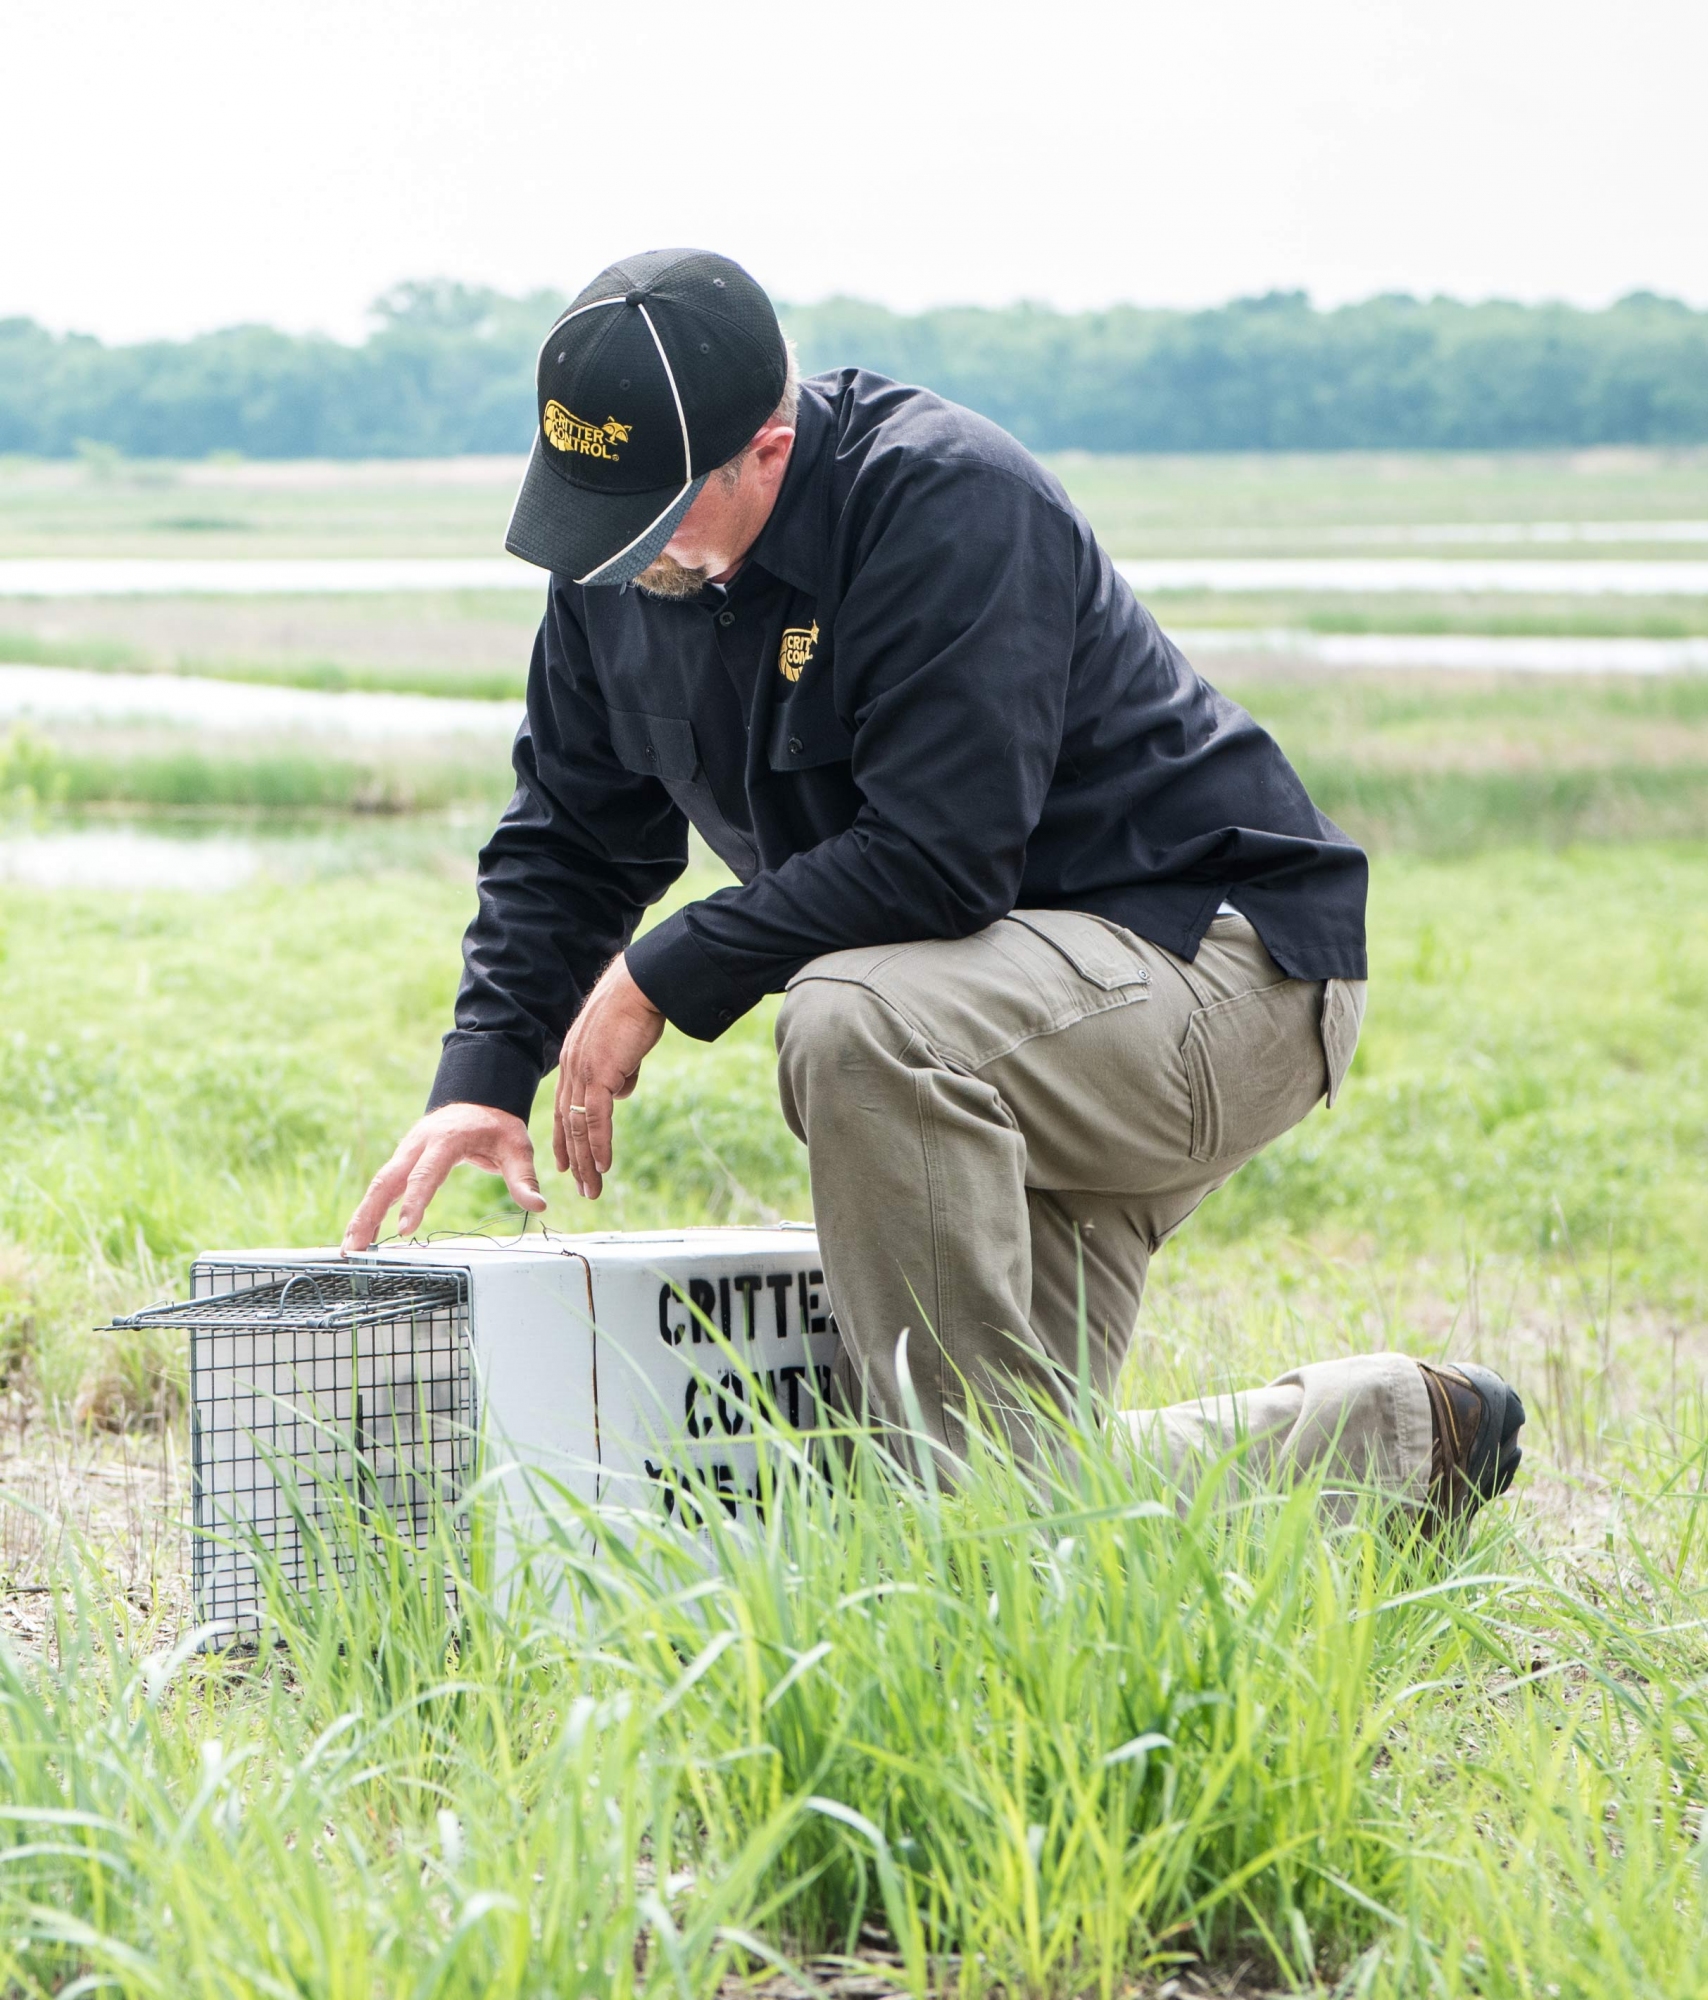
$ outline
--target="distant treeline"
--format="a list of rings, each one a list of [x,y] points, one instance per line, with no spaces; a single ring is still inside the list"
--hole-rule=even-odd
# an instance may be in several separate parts
[[[991,416],[1036,450],[1162,451],[1561,447],[1708,442],[1708,313],[1644,293],[1601,311],[1386,297],[1325,312],[1290,292],[1191,313],[1131,307],[1071,315],[1034,305],[943,309],[907,316],[849,298],[782,310],[808,372],[853,363],[932,387]],[[62,457],[94,445],[132,455],[192,458],[223,450],[256,457],[428,456],[525,450],[533,427],[533,363],[539,341],[563,302],[547,292],[520,299],[449,283],[406,285],[377,302],[375,332],[359,346],[250,325],[178,342],[108,346],[89,336],[56,336],[26,318],[0,321],[0,451]]]

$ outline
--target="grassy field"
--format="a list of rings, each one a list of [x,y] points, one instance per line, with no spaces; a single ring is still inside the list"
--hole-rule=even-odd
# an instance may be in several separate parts
[[[518,698],[524,693],[529,654],[544,602],[542,593],[452,592],[414,598],[380,594],[329,598],[13,600],[0,602],[0,656],[9,663],[70,666],[96,670],[184,673],[329,690],[412,691],[479,699]]]
[[[480,699],[521,698],[542,601],[527,593],[447,592],[419,597],[0,600],[0,663],[55,665],[107,671],[180,673],[325,690],[415,692]],[[1681,639],[1708,635],[1708,599],[1643,597],[1551,598],[1340,594],[1319,598],[1163,593],[1146,600],[1170,633],[1295,630],[1322,633],[1399,632],[1595,638]],[[1206,662],[1216,678],[1240,677],[1240,656],[1219,651]]]
[[[1618,448],[1572,453],[1423,453],[1231,454],[1137,457],[1061,454],[1047,459],[1116,556],[1191,552],[1316,553],[1348,548],[1347,531],[1524,522],[1634,522],[1708,518],[1708,451]],[[60,555],[203,556],[482,555],[498,551],[522,460],[324,464],[126,462],[98,455],[82,466],[0,460],[0,557]],[[1620,543],[1631,554],[1681,553],[1674,543]],[[1565,553],[1608,553],[1594,544],[1573,544]]]
[[[99,452],[82,464],[0,461],[0,556],[442,556],[496,553],[520,475],[522,459],[349,464],[128,462]]]
[[[491,819],[514,789],[506,746],[487,737],[467,742],[440,737],[427,742],[349,742],[301,733],[219,733],[72,723],[49,728],[20,724],[0,736],[0,808],[25,817],[40,810],[140,807],[171,815],[246,814],[265,818],[313,813],[412,814],[477,803]]]
[[[1708,1093],[1699,1028],[1708,999],[1708,848],[1623,843],[1551,854],[1518,847],[1447,861],[1394,857],[1378,863],[1373,914],[1375,1000],[1347,1095],[1258,1160],[1206,1206],[1158,1276],[1211,1250],[1292,1274],[1358,1268],[1371,1289],[1350,1338],[1379,1338],[1389,1304],[1435,1328],[1476,1269],[1481,1295],[1512,1293],[1528,1315],[1571,1273],[1593,1272],[1596,1295],[1681,1334],[1708,1316]],[[471,906],[466,880],[401,868],[200,897],[7,890],[0,976],[0,1141],[5,1150],[0,1226],[16,1271],[35,1270],[36,1362],[52,1394],[68,1403],[90,1360],[78,1326],[109,1303],[179,1279],[189,1253],[214,1242],[331,1242],[366,1178],[424,1096],[456,979],[455,937]],[[776,1111],[766,1007],[708,1050],[669,1032],[636,1098],[620,1108],[617,1170],[597,1212],[551,1176],[551,1227],[653,1226],[694,1216],[739,1220],[807,1212],[804,1159]],[[500,1184],[464,1172],[441,1201],[435,1227],[509,1213]],[[716,884],[710,867],[679,884],[679,897]]]
[[[1254,656],[1213,659],[1213,679],[1277,735],[1325,808],[1358,836],[1391,851],[1465,854],[1492,841],[1565,842],[1586,839],[1708,837],[1708,681],[1698,677],[1546,677],[1417,672],[1306,672]],[[236,740],[195,733],[77,727],[24,728],[0,736],[0,808],[138,806],[185,811],[282,813],[353,807],[375,814],[462,804],[490,815],[509,794],[511,780],[503,747],[492,740],[358,746],[333,739]],[[399,675],[418,688],[425,676]]]
[[[1231,1183],[1161,1257],[1125,1397],[1149,1401],[1380,1343],[1492,1359],[1521,1381],[1532,1411],[1526,1478],[1464,1551],[1443,1559],[1372,1521],[1327,1535],[1304,1500],[1175,1519],[1106,1439],[1082,1441],[1079,1473],[1039,1496],[993,1455],[953,1502],[934,1503],[867,1459],[843,1492],[787,1488],[763,1537],[721,1539],[711,1562],[660,1533],[634,1555],[539,1552],[578,1569],[577,1614],[499,1611],[464,1577],[459,1626],[429,1616],[392,1557],[333,1605],[278,1599],[282,1661],[221,1671],[172,1655],[167,1578],[110,1597],[100,1563],[61,1564],[45,1665],[0,1651],[0,1951],[19,1992],[94,1977],[125,1993],[697,1993],[781,1954],[892,1953],[901,1988],[1115,1993],[1202,1954],[1225,1980],[1375,1993],[1693,1994],[1708,1971],[1708,1888],[1698,1861],[1708,1754],[1699,1498],[1708,1451],[1704,1298],[1708,847],[1625,845],[1378,864],[1371,1019],[1347,1093]],[[5,1157],[0,1306],[14,1372],[52,1403],[175,1420],[182,1357],[87,1334],[103,1312],[175,1284],[198,1245],[326,1241],[423,1088],[450,995],[467,884],[402,869],[220,899],[6,893],[0,1055]],[[605,1224],[805,1212],[801,1158],[775,1111],[764,1013],[708,1051],[669,1037],[623,1115]],[[497,1184],[463,1172],[433,1219],[440,1227],[505,1217]],[[554,1226],[586,1213],[550,1178]]]
[[[1115,556],[1360,554],[1690,559],[1703,543],[1625,540],[1514,543],[1501,532],[1536,523],[1613,523],[1626,535],[1645,522],[1708,520],[1708,452],[1613,450],[1572,454],[1346,454],[1135,459],[1064,454],[1051,462]],[[0,462],[0,556],[492,556],[499,553],[520,464],[488,459],[457,465],[128,464],[98,458],[85,466]],[[0,660],[201,672],[322,687],[407,688],[481,696],[520,692],[538,601],[526,593],[448,593],[410,599],[0,600]],[[1708,635],[1708,600],[1697,597],[1247,595],[1161,594],[1152,601],[1165,626],[1678,638]],[[1431,527],[1447,527],[1456,539],[1430,541]]]
[[[1368,531],[1450,529],[1532,522],[1655,522],[1708,517],[1708,451],[1656,451],[1620,448],[1569,453],[1363,453],[1212,455],[1149,458],[1063,454],[1048,461],[1089,516],[1105,544],[1117,555],[1219,553],[1354,553]],[[1413,546],[1417,553],[1523,552],[1498,541],[1435,543],[1424,532]],[[1609,549],[1590,542],[1567,545],[1572,554],[1608,554]],[[1676,544],[1638,544],[1620,547],[1678,554]]]
[[[176,1288],[199,1248],[328,1242],[424,1093],[453,993],[479,827],[507,786],[503,755],[83,730],[0,738],[0,836],[151,838],[250,850],[258,873],[233,892],[0,887],[0,1994],[426,2000],[783,1995],[1319,1995],[1684,2000],[1708,1984],[1708,681],[1310,672],[1257,654],[1216,655],[1212,674],[1276,733],[1325,805],[1373,846],[1371,1013],[1347,1091],[1219,1191],[1158,1258],[1121,1400],[1148,1403],[1260,1379],[1305,1357],[1386,1347],[1489,1361],[1519,1382],[1531,1414],[1520,1484],[1462,1546],[1428,1547],[1373,1511],[1328,1530],[1305,1492],[1178,1509],[1110,1429],[1085,1435],[1041,1486],[988,1452],[947,1498],[862,1446],[835,1481],[782,1479],[760,1532],[716,1530],[709,1550],[659,1525],[564,1515],[535,1551],[536,1595],[495,1603],[457,1544],[428,1553],[457,1580],[455,1620],[415,1582],[420,1560],[369,1519],[353,1589],[304,1600],[273,1579],[274,1651],[226,1663],[185,1651],[183,1354],[176,1341],[96,1332],[110,1315]],[[1337,528],[1708,517],[1708,456],[1599,453],[1577,458],[1078,461],[1060,468],[1121,551],[1327,549]],[[508,502],[508,469],[179,468],[0,468],[0,553],[490,553]],[[536,605],[500,594],[432,599],[0,603],[0,659],[484,695],[517,693]],[[805,1161],[777,1113],[767,1006],[708,1049],[668,1034],[619,1116],[616,1173],[594,1211],[546,1172],[555,1229],[806,1215]],[[1171,624],[1457,621],[1457,629],[1654,630],[1688,601],[1202,601],[1158,606]],[[515,1225],[500,1184],[461,1170],[430,1217],[433,1228]],[[675,899],[721,879],[702,857]]]

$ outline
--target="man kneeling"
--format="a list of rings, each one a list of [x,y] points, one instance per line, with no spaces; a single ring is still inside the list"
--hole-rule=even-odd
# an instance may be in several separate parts
[[[1131,1342],[1150,1255],[1211,1190],[1343,1083],[1364,1009],[1366,857],[1313,803],[1272,738],[1200,677],[1135,599],[1058,483],[998,427],[929,393],[851,369],[800,382],[768,299],[741,267],[706,252],[663,250],[601,272],[550,331],[538,361],[539,426],[506,547],[552,573],[514,756],[518,788],[481,860],[478,913],[465,939],[465,975],[427,1112],[376,1177],[346,1231],[346,1248],[366,1246],[395,1201],[406,1234],[459,1160],[502,1174],[523,1208],[542,1209],[526,1122],[540,1076],[556,1063],[555,1161],[594,1200],[611,1165],[613,1100],[628,1094],[666,1022],[710,1042],[768,993],[786,991],[777,1032],[783,1114],[805,1146],[849,1403],[901,1425],[895,1339],[905,1327],[925,1427],[952,1454],[963,1385],[1000,1411],[1069,1393],[1080,1358],[1082,1273],[1092,1388],[1109,1395]],[[1511,1483],[1524,1409],[1492,1372],[1381,1355],[1307,1365],[1261,1391],[1129,1418],[1177,1467],[1244,1434],[1280,1469],[1328,1464],[1444,1516],[1461,1516]],[[739,880],[634,938],[639,918],[685,867],[691,823]]]

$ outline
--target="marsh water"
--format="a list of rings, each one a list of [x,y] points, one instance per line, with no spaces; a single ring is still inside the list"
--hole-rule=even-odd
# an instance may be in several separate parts
[[[166,891],[184,894],[219,893],[262,883],[292,884],[354,875],[367,878],[425,870],[473,879],[474,860],[494,816],[487,810],[412,816],[305,816],[296,820],[241,816],[210,817],[17,815],[0,823],[0,882],[46,890]]]
[[[520,702],[361,691],[329,692],[272,684],[163,673],[110,672],[32,665],[0,665],[0,723],[40,723],[58,727],[79,722],[108,724],[147,723],[196,730],[327,735],[372,742],[475,737],[509,741],[523,712]]]
[[[1708,671],[1708,638],[1656,639],[1630,637],[1520,636],[1465,634],[1361,633],[1334,634],[1285,629],[1230,628],[1171,629],[1171,635],[1191,659],[1208,660],[1220,656],[1261,656],[1308,665],[1351,670],[1598,675],[1658,675]]]
[[[1586,548],[1708,544],[1708,520],[1553,521],[1345,526],[1319,529],[1319,546],[1381,550],[1379,554],[1161,556],[1117,565],[1137,592],[1451,594],[1642,597],[1708,597],[1708,560],[1611,559]],[[334,877],[432,869],[466,877],[493,813],[487,805],[450,814],[302,816],[29,815],[0,818],[0,881],[46,889],[203,893]],[[0,744],[13,726],[74,740],[82,730],[134,729],[206,741],[311,739],[334,756],[334,744],[443,758],[459,743],[499,758],[522,713],[515,699],[476,700],[405,692],[342,692],[204,675],[0,663]],[[1649,676],[1708,673],[1708,639],[1314,631],[1168,625],[1172,637],[1213,677],[1245,669],[1476,675]],[[367,597],[377,593],[544,592],[542,572],[509,558],[50,558],[0,559],[0,599]],[[1552,548],[1552,556],[1456,554],[1461,549]]]
[[[84,669],[0,664],[0,727],[23,724],[63,730],[82,724],[113,726],[140,724],[227,734],[329,737],[366,744],[511,740],[523,711],[519,701],[465,699],[409,693],[337,692],[164,673],[102,672]],[[1292,630],[1178,629],[1172,635],[1189,657],[1209,664],[1235,656],[1334,669],[1647,675],[1708,671],[1708,639],[1386,634],[1322,634]]]
[[[493,558],[247,558],[57,557],[0,559],[0,597],[203,596],[329,595],[512,590],[544,592],[544,573],[508,556]]]

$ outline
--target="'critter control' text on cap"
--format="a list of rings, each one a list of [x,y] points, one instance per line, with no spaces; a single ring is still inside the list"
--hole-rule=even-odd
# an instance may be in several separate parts
[[[729,259],[704,251],[662,249],[612,264],[581,293],[552,329],[540,353],[537,374],[539,428],[505,539],[511,553],[582,585],[618,585],[632,581],[660,554],[710,473],[740,452],[776,407],[787,377],[784,340],[770,301],[750,275]]]

